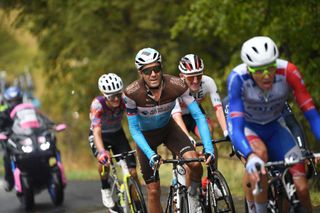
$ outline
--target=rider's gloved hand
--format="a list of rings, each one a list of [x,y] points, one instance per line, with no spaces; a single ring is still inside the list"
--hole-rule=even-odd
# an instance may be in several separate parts
[[[195,148],[196,146],[196,142],[193,137],[189,136],[188,137],[190,141],[193,145]]]
[[[105,150],[102,150],[98,153],[97,158],[100,164],[104,165],[108,165],[108,161],[109,163],[111,159],[110,154],[109,152]]]
[[[153,170],[155,170],[159,168],[160,164],[160,162],[161,156],[157,154],[155,154],[150,158],[149,162],[150,168],[151,166]]]
[[[265,163],[264,162],[261,158],[254,154],[250,154],[247,160],[246,167],[246,169],[250,176],[250,180],[251,179],[254,181],[258,181],[260,180],[260,176],[258,172],[261,172],[262,174],[266,174],[266,172],[264,166]],[[259,169],[260,171],[257,170]]]
[[[213,163],[214,165],[215,161],[215,157],[214,153],[205,153],[206,165],[210,165],[208,164]]]

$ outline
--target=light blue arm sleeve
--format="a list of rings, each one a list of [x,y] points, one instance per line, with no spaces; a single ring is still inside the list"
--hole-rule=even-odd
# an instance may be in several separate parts
[[[201,139],[204,145],[205,151],[205,153],[209,153],[213,155],[214,151],[212,143],[211,134],[209,129],[208,124],[204,115],[201,111],[196,101],[194,101],[187,105],[187,106],[198,127],[200,134]]]
[[[133,139],[139,147],[147,157],[150,160],[151,157],[156,154],[151,148],[146,140],[139,127],[138,120],[138,116],[136,115],[128,115],[127,118],[128,118],[129,130]]]

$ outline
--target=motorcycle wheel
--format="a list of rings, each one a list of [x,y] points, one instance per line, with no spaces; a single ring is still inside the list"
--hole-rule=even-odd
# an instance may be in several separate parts
[[[48,191],[50,195],[51,199],[55,206],[56,204],[57,206],[62,204],[64,199],[64,192],[61,175],[59,170],[57,169],[59,168],[54,168],[56,169],[52,169],[48,186]]]
[[[30,179],[29,179],[26,177],[21,177],[22,193],[17,194],[17,195],[24,210],[28,211],[32,209],[33,209],[34,205],[34,194],[31,183]]]

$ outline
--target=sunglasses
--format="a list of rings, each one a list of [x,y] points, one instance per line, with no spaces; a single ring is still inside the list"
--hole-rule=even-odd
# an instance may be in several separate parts
[[[151,75],[153,70],[155,73],[159,73],[162,69],[160,65],[156,65],[156,66],[149,67],[142,70],[140,71],[146,75]]]
[[[277,69],[277,65],[274,61],[274,63],[267,65],[259,67],[249,67],[248,65],[248,69],[252,74],[263,75],[261,74],[266,75],[272,73],[274,73]]]
[[[194,80],[194,78],[196,78],[198,82],[199,81],[202,79],[202,75],[198,75],[196,76],[185,76],[185,79],[190,82],[193,82]]]
[[[105,96],[108,101],[114,101],[117,97],[120,101],[122,94],[123,93],[116,93],[118,94],[107,95]]]

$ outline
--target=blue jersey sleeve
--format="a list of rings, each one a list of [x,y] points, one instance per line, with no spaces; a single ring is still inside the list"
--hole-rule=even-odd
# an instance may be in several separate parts
[[[227,83],[228,89],[229,107],[229,111],[228,128],[231,139],[233,144],[235,148],[243,157],[247,158],[252,151],[248,141],[245,136],[244,131],[245,126],[244,111],[244,107],[242,99],[242,86],[243,82],[240,76],[236,72],[231,72],[228,78]]]
[[[319,142],[320,140],[320,116],[318,112],[315,108],[312,109],[305,112],[304,113],[304,114],[310,125],[313,133],[315,137]]]
[[[150,147],[147,142],[139,127],[138,121],[138,117],[135,113],[134,115],[128,115],[127,118],[128,118],[129,130],[133,139],[139,147],[148,158],[149,159],[155,154],[156,154]]]
[[[210,131],[205,117],[201,111],[196,101],[194,101],[187,105],[187,106],[199,129],[201,139],[204,145],[205,151],[207,153],[214,153]]]

